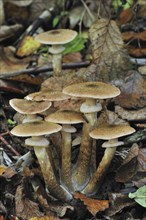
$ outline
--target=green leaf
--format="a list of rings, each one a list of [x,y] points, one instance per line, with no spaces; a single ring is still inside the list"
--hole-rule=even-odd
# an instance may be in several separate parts
[[[61,17],[59,16],[57,16],[53,19],[52,24],[54,28],[58,25],[58,24],[60,20]]]
[[[63,46],[65,46],[65,50],[63,52],[64,55],[75,52],[82,51],[80,50],[84,49],[86,41],[88,40],[84,38],[79,35],[77,35],[75,39],[69,43],[65,45]]]
[[[7,122],[9,125],[15,125],[16,123],[16,122],[10,119],[8,119]]]
[[[146,208],[146,185],[144,185],[144,186],[139,188],[136,192],[132,193],[129,193],[129,198],[134,199],[137,203]]]

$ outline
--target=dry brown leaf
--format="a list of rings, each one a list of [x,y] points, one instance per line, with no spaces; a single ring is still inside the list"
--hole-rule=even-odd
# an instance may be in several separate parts
[[[109,204],[108,200],[99,200],[93,199],[86,197],[84,194],[77,192],[74,193],[74,198],[76,199],[80,199],[84,204],[85,206],[86,204],[87,208],[92,215],[94,216],[98,213],[96,212],[103,211],[108,208],[109,208]]]
[[[9,77],[10,80],[13,81],[26,83],[34,85],[40,85],[43,81],[43,79],[39,76],[35,76],[35,77],[29,74],[24,74],[26,73],[22,74],[21,74],[17,76]]]
[[[129,31],[122,33],[122,37],[124,41],[137,40],[139,40],[146,41],[146,30],[145,30],[141,32],[136,33],[138,32]]]
[[[0,165],[0,177],[7,169],[7,167],[2,165]]]
[[[26,197],[23,193],[23,186],[21,185],[20,184],[17,188],[15,196],[15,203],[16,215],[22,219],[26,220],[33,217],[33,216],[37,217],[41,217],[45,215],[39,210],[39,204],[36,203],[32,201],[27,198]]]
[[[146,48],[135,47],[131,45],[130,44],[127,48],[130,55],[135,57],[139,57],[146,56]]]
[[[119,15],[118,19],[117,20],[118,25],[120,26],[124,24],[126,24],[133,18],[134,14],[131,8],[125,10],[124,11],[123,9]]]
[[[117,182],[127,182],[129,180],[137,173],[138,169],[138,164],[137,159],[139,151],[139,146],[137,144],[133,144],[127,156],[120,167],[118,169],[116,173],[116,177],[115,178]]]
[[[141,172],[146,172],[146,148],[142,148],[139,150],[138,159],[137,157],[138,163],[138,171]]]
[[[0,26],[0,42],[4,40],[14,36],[17,32],[21,30],[23,26],[20,24],[15,24],[10,26],[4,25]]]
[[[94,63],[96,64],[96,76],[99,80],[106,81],[110,81],[115,79],[125,77],[123,76],[127,73],[125,71],[128,67],[128,61],[126,57],[126,53],[120,31],[115,21],[106,19],[99,19],[92,25],[89,31],[91,42],[92,51]]]
[[[64,56],[63,57],[63,63],[76,62],[81,62],[82,60],[82,58],[81,53],[77,52],[73,53],[71,53]]]
[[[135,109],[144,107],[145,105],[146,107],[146,81],[138,72],[134,71],[129,71],[129,75],[126,77],[124,82],[120,88],[121,92],[121,94],[117,97],[115,98],[116,102],[121,106],[127,108],[131,108]]]
[[[10,92],[11,93],[24,94],[24,92],[22,88],[19,88],[21,87],[17,84],[16,84],[13,82],[8,81],[0,79],[0,90],[3,91]]]

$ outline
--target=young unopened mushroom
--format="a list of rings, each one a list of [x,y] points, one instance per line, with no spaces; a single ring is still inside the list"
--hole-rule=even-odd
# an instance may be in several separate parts
[[[102,108],[100,103],[96,101],[98,100],[107,99],[116,97],[120,94],[120,90],[116,87],[110,84],[105,83],[101,82],[84,82],[86,83],[81,83],[75,84],[68,86],[63,89],[63,93],[74,97],[83,98],[85,99],[85,103],[81,104],[80,111],[83,112],[89,123],[84,123],[83,128],[82,142],[81,143],[80,150],[77,162],[77,164],[73,172],[73,176],[74,180],[75,181],[77,186],[76,190],[82,189],[87,183],[89,178],[91,154],[92,154],[92,140],[90,136],[89,137],[89,133],[93,128],[97,122],[97,112],[101,111]]]
[[[62,68],[62,52],[63,52],[65,48],[61,45],[63,45],[70,42],[71,41],[77,36],[77,32],[73,30],[65,29],[56,29],[58,30],[53,30],[41,33],[35,37],[35,40],[43,44],[53,45],[49,49],[49,51],[52,55],[53,53],[53,64],[54,76],[60,76],[60,75]]]
[[[54,133],[59,131],[63,128],[59,125],[54,123],[50,123],[45,121],[39,121],[35,122],[30,122],[18,125],[11,130],[12,134],[17,136],[24,137],[32,136],[32,137],[25,140],[25,145],[33,147],[35,153],[41,168],[41,169],[47,189],[49,190],[50,194],[56,198],[66,201],[71,199],[72,197],[70,193],[63,187],[57,182],[57,178],[56,178],[54,169],[52,156],[51,154],[51,150],[48,139],[47,139],[43,136],[46,135]]]
[[[47,121],[56,123],[60,123],[62,126],[61,135],[62,133],[62,149],[61,168],[61,180],[64,185],[71,190],[73,189],[73,184],[71,178],[71,168],[72,170],[71,163],[71,142],[72,144],[71,133],[77,132],[75,128],[71,126],[71,124],[84,123],[85,121],[82,114],[78,112],[67,110],[61,110],[63,111],[58,111],[49,115],[44,119]]]
[[[103,127],[97,128],[96,128],[92,131],[91,131],[89,135],[93,138],[96,139],[108,140],[108,141],[103,143],[102,146],[102,147],[106,148],[104,154],[104,155],[97,169],[91,178],[89,182],[86,186],[82,191],[84,194],[91,195],[95,193],[100,185],[103,178],[115,154],[115,152],[118,146],[120,146],[124,144],[124,142],[120,141],[118,141],[118,138],[124,136],[129,135],[135,132],[135,129],[128,125],[123,125],[125,124],[119,125],[121,124],[117,125],[108,125]]]
[[[51,107],[51,102],[48,101],[44,102],[39,102],[31,101],[23,99],[19,99],[15,98],[9,101],[10,106],[18,112],[22,114],[25,114],[26,116],[23,121],[23,123],[35,121],[41,121],[42,119],[42,117],[40,117],[35,114],[40,113],[41,113],[45,111],[49,108]]]

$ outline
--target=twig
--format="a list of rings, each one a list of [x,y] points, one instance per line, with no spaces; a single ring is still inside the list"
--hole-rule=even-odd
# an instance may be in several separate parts
[[[36,74],[49,71],[52,71],[53,69],[52,65],[44,65],[46,66],[32,68],[28,69],[23,69],[19,71],[12,72],[6,73],[5,72],[1,74],[0,73],[0,78],[8,78],[14,76],[15,76],[26,73],[31,74],[31,73]],[[72,63],[63,63],[62,66],[63,69],[72,69],[77,68],[86,67],[90,65],[90,62],[88,61],[82,61],[84,62]],[[53,75],[51,74],[53,73],[49,73],[49,76]]]
[[[20,156],[20,154],[9,144],[3,136],[3,135],[0,134],[0,140],[5,144],[7,148],[17,156]]]

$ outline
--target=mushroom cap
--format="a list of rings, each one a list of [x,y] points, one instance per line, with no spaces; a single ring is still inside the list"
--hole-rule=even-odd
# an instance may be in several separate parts
[[[50,107],[52,103],[48,101],[44,102],[37,102],[24,99],[20,99],[14,98],[9,101],[9,103],[11,106],[13,108],[18,112],[22,114],[35,114],[40,113],[46,110]]]
[[[60,91],[54,90],[56,91],[50,90],[45,90],[43,91],[32,93],[26,96],[25,99],[29,100],[40,101],[59,101],[66,100],[70,98],[71,97],[65,94]]]
[[[120,94],[120,90],[116,87],[113,85],[102,82],[85,82],[81,83],[75,84],[65,87],[62,92],[68,95],[83,98],[87,98],[102,99],[113,98],[119,95]]]
[[[74,111],[68,110],[62,110],[58,111],[49,115],[44,119],[47,121],[48,121],[56,123],[65,124],[70,124],[83,123],[85,122],[85,118],[84,120],[82,113]]]
[[[108,140],[117,138],[131,134],[135,132],[135,129],[128,125],[107,125],[109,126],[105,126],[97,128],[96,128],[89,133],[90,136],[95,139],[99,139]]]
[[[54,123],[43,121],[37,121],[33,122],[30,122],[18,125],[11,130],[11,133],[16,136],[24,137],[33,136],[39,136],[49,134],[51,134],[59,131],[63,128],[59,125]]]
[[[67,29],[56,29],[58,30],[53,30],[41,33],[35,37],[35,40],[43,44],[57,45],[61,44],[65,44],[71,41],[77,36],[77,32],[73,30]]]

